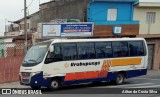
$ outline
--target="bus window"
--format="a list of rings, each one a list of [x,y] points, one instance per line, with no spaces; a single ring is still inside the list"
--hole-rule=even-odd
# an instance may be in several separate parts
[[[49,52],[46,58],[45,62],[46,64],[49,63],[60,61],[62,61],[62,56],[61,49],[61,45],[59,44],[54,44],[54,52]]]
[[[92,59],[96,58],[94,46],[94,43],[80,43],[76,44],[78,45],[78,55],[79,59]]]
[[[128,57],[129,56],[128,43],[129,42],[123,42],[125,41],[121,42],[113,42],[112,46],[113,46],[114,57]]]
[[[77,47],[75,43],[65,43],[67,44],[63,44],[63,60],[76,60],[77,58],[77,50],[76,49]]]
[[[113,57],[112,54],[112,49],[111,42],[98,42],[95,44],[96,46],[95,45],[96,49],[97,58],[109,58]]]
[[[130,56],[144,56],[144,51],[143,42],[141,41],[135,41],[131,42],[128,42],[129,44]]]

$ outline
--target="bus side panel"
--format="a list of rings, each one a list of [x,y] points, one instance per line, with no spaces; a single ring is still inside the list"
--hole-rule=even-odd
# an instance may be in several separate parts
[[[147,69],[142,69],[140,70],[136,70],[126,71],[126,78],[130,78],[140,76],[148,74],[147,73]]]
[[[104,81],[108,81],[115,80],[117,76],[117,75],[119,72],[120,71],[116,71],[114,72],[110,72],[107,74],[109,75],[103,78],[88,79],[78,80],[73,80],[67,81],[63,80],[63,84],[65,85],[69,85],[83,83],[95,82]],[[126,78],[130,78],[139,76],[146,75],[147,71],[147,69],[142,69],[138,70],[132,70],[124,71],[126,75]]]
[[[73,80],[67,81],[63,80],[63,84],[65,85],[69,85],[83,83],[96,82],[102,81],[106,81],[115,80],[117,76],[117,73],[119,72],[113,72],[115,73],[110,72],[109,71],[108,76],[101,78],[85,79],[79,80]]]
[[[57,77],[64,77],[62,81],[65,84],[74,84],[91,82],[98,81],[104,81],[115,80],[117,76],[118,72],[119,72],[123,71],[126,75],[126,78],[137,77],[137,76],[146,75],[147,70],[144,67],[144,58],[138,57],[134,57],[136,58],[125,58],[111,59],[103,60],[105,59],[100,60],[96,59],[97,60],[82,60],[72,61],[58,62],[45,65],[44,66],[44,74],[48,74],[52,76],[49,77],[59,76]],[[95,63],[91,65],[80,65],[82,64],[75,65],[78,63]],[[138,62],[135,62],[136,61]]]

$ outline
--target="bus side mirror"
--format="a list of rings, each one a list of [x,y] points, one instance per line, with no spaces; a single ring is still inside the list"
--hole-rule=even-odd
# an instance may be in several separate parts
[[[50,46],[50,52],[53,52],[54,50],[54,46],[52,46],[54,45]]]

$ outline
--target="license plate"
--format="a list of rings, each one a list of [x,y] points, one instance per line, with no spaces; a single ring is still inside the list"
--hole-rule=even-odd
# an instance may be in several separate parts
[[[23,76],[22,79],[24,79],[24,80],[29,78],[25,77],[27,76]]]

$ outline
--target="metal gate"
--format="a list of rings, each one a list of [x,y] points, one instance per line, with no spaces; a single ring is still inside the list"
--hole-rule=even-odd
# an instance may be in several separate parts
[[[148,64],[147,69],[152,69],[153,65],[153,61],[154,51],[154,45],[153,44],[149,44],[148,47]]]

